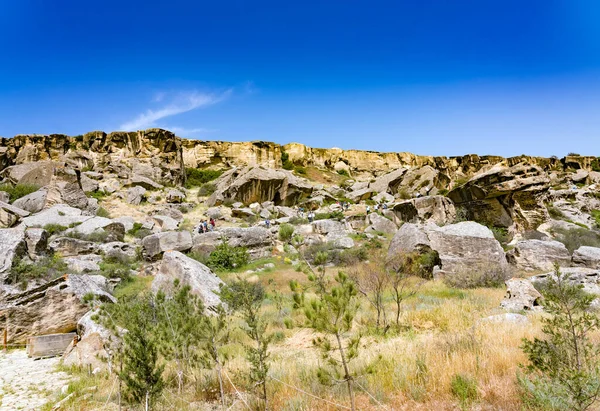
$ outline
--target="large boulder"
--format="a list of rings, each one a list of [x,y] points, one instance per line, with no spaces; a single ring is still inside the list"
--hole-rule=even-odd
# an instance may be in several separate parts
[[[574,251],[573,255],[572,260],[575,265],[582,266],[595,269],[600,269],[600,248],[596,247],[582,246]]]
[[[43,188],[41,189],[15,200],[13,204],[18,207],[31,213],[36,213],[42,211],[46,203],[47,193],[47,189]]]
[[[59,254],[64,257],[71,256],[75,256],[83,254],[88,254],[92,253],[96,251],[96,246],[93,242],[70,237],[58,237],[51,241],[48,246],[49,250],[55,253]]]
[[[557,263],[562,266],[570,265],[571,261],[571,256],[564,244],[557,241],[545,241],[532,239],[517,242],[514,247],[507,254],[507,258],[510,264],[520,271],[545,271],[552,270],[554,263]]]
[[[144,187],[140,186],[135,186],[127,189],[126,196],[126,198],[127,202],[133,205],[139,205],[145,197],[147,191]]]
[[[122,261],[133,260],[137,258],[137,248],[133,245],[128,243],[122,242],[112,242],[101,244],[97,246],[97,250],[105,256],[105,257],[115,259]]]
[[[501,165],[497,165],[486,171],[476,175],[463,185],[452,190],[447,196],[458,206],[464,207],[468,212],[471,219],[490,225],[502,227],[511,227],[516,224],[516,229],[526,230],[535,229],[549,218],[543,202],[544,196],[549,188],[550,180],[545,172],[538,166],[520,163],[511,167]]]
[[[387,234],[395,234],[398,228],[396,224],[387,218],[380,215],[376,213],[370,213],[367,218],[370,224],[365,230],[365,232],[381,232]]]
[[[29,216],[30,213],[13,205],[0,201],[0,228],[9,228],[15,225],[23,218]]]
[[[207,201],[207,205],[212,206],[228,202],[240,201],[247,205],[255,202],[262,203],[266,201],[272,201],[277,205],[291,206],[308,197],[312,191],[312,186],[289,171],[285,170],[277,170],[251,166],[241,169],[235,168],[226,172],[215,181],[216,189]]]
[[[414,223],[431,221],[440,226],[451,223],[456,219],[456,211],[453,202],[449,199],[443,196],[426,196],[403,201],[396,204],[392,209],[393,212],[399,221],[404,222]]]
[[[47,231],[41,228],[28,228],[25,232],[25,240],[27,248],[27,252],[30,258],[34,259],[47,253],[49,235]]]
[[[83,214],[82,210],[62,204],[63,205],[56,205],[39,213],[23,218],[22,223],[25,226],[30,227],[34,226],[43,227],[49,224],[53,224],[68,227],[75,224],[80,224],[92,217]]]
[[[168,203],[181,203],[185,202],[186,194],[179,190],[173,189],[169,189],[166,194],[166,199]]]
[[[216,249],[216,248],[222,241],[222,237],[219,231],[210,232],[201,234],[194,234],[193,239],[193,243],[192,252],[195,252],[203,254],[209,254]]]
[[[165,252],[173,250],[178,251],[187,251],[191,249],[193,245],[191,233],[187,231],[170,231],[154,234],[143,238],[142,243],[143,251],[147,258],[153,260]]]
[[[595,269],[580,267],[566,267],[560,269],[562,273],[566,275],[570,284],[582,286],[584,291],[597,296],[600,296],[600,269]],[[528,279],[535,285],[543,285],[550,278],[556,278],[554,271],[552,271],[547,273],[534,276]]]
[[[109,287],[106,277],[98,275],[65,275],[40,286],[21,293],[7,295],[0,302],[0,323],[6,324],[9,343],[23,343],[29,336],[45,334],[74,332],[77,328],[77,321],[90,309],[84,301],[91,296],[103,302],[112,302],[116,301],[108,291]]]
[[[404,253],[434,251],[439,255],[440,265],[435,272],[439,275],[446,276],[471,271],[475,271],[505,275],[508,269],[508,265],[504,251],[489,228],[474,222],[463,222],[441,227],[431,224],[422,226],[409,223],[404,224],[398,231],[393,238],[388,251],[388,258],[393,259]]]
[[[87,236],[99,233],[107,233],[108,239],[110,241],[122,241],[125,233],[125,228],[123,224],[108,218],[96,216],[88,219],[68,231]]]
[[[273,237],[271,231],[263,227],[254,227],[244,228],[229,227],[220,229],[221,236],[230,246],[237,247],[243,247],[247,248],[249,253],[252,258],[260,258],[269,256],[271,252],[271,248],[273,244]]]
[[[26,253],[25,232],[19,228],[13,228],[11,229],[0,229],[0,284],[6,281],[6,279],[11,270],[14,259],[23,255]]]
[[[174,280],[179,280],[180,284],[190,286],[191,292],[197,295],[201,298],[205,305],[209,307],[219,305],[221,301],[218,295],[220,286],[224,284],[210,269],[203,264],[186,256],[180,252],[176,251],[169,251],[164,253],[162,262],[159,271],[152,284],[152,290],[157,293],[158,289],[170,294],[173,288]]]
[[[530,281],[526,279],[512,278],[505,282],[507,289],[506,294],[501,303],[501,307],[509,311],[525,311],[533,310],[541,306],[542,296],[535,288]]]

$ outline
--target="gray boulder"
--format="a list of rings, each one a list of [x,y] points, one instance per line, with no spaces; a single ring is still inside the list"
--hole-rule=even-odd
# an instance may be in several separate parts
[[[31,213],[36,213],[42,211],[46,203],[47,193],[47,189],[43,188],[20,198],[14,201],[14,205],[18,207]]]
[[[210,269],[203,264],[186,256],[180,252],[176,251],[168,251],[164,253],[162,263],[158,272],[152,284],[152,290],[155,292],[162,290],[168,294],[172,291],[174,280],[179,280],[181,284],[190,286],[193,293],[199,296],[207,307],[219,305],[221,301],[217,293],[219,292],[220,286],[224,284]]]
[[[595,269],[600,269],[600,248],[587,246],[583,246],[574,251],[573,255],[572,260],[575,265],[582,266]]]
[[[528,311],[536,309],[541,306],[542,296],[535,288],[529,280],[525,279],[512,278],[505,282],[507,289],[505,296],[501,303],[501,307],[509,311],[521,311],[525,310]]]
[[[64,257],[71,256],[75,256],[83,254],[89,254],[95,252],[96,248],[95,244],[92,242],[69,237],[59,237],[50,242],[48,248],[54,253],[58,253]]]
[[[105,257],[112,258],[119,260],[133,260],[137,258],[137,251],[136,247],[131,244],[122,242],[108,242],[110,243],[101,244],[97,246],[98,251],[102,253]]]
[[[140,186],[135,186],[127,189],[126,196],[126,201],[131,204],[134,205],[139,205],[145,197],[146,193],[146,189],[144,187]]]
[[[510,264],[519,270],[524,271],[545,271],[552,270],[555,262],[562,266],[570,265],[571,261],[571,256],[569,252],[563,244],[557,241],[544,241],[535,239],[517,242],[513,249],[507,253],[507,258]]]
[[[456,217],[456,210],[452,201],[444,196],[426,196],[403,201],[395,205],[392,209],[399,221],[414,223],[431,221],[440,226],[452,223]]]
[[[11,202],[10,201],[10,196],[8,192],[4,191],[0,191],[0,201],[7,203]]]
[[[252,258],[260,258],[270,255],[270,248],[273,244],[273,237],[271,232],[264,227],[256,227],[242,228],[228,227],[220,229],[221,234],[223,239],[227,241],[230,246],[237,247],[243,247],[247,248],[249,253]]]
[[[30,213],[15,206],[4,202],[0,201],[0,228],[9,228],[17,224],[22,218],[27,217]]]
[[[125,232],[127,232],[134,228],[135,220],[131,217],[127,216],[123,216],[123,217],[114,218],[113,221],[116,222],[123,224]]]
[[[39,256],[46,254],[48,247],[48,243],[49,235],[47,231],[43,229],[39,228],[28,228],[25,232],[25,240],[27,248],[27,252],[30,258],[34,259]]]
[[[162,231],[172,231],[176,230],[179,226],[179,222],[176,220],[168,216],[162,215],[156,215],[152,216],[153,220],[158,224]]]
[[[561,268],[561,272],[567,276],[570,283],[576,285],[581,285],[584,291],[595,295],[600,296],[600,269],[595,269],[580,267],[567,267]],[[534,284],[543,284],[551,277],[555,278],[554,271],[534,276],[528,279]]]
[[[23,218],[22,224],[27,227],[36,226],[43,227],[49,224],[54,224],[68,227],[73,224],[82,223],[92,217],[84,215],[81,209],[68,206],[63,204],[59,204],[33,215]]]
[[[17,228],[13,228],[9,229],[0,229],[0,284],[6,281],[6,279],[11,269],[14,259],[23,255],[26,253],[25,235],[24,230]]]
[[[88,219],[79,225],[73,228],[68,230],[68,232],[73,232],[84,235],[89,235],[100,232],[106,232],[109,236],[109,241],[122,241],[125,233],[125,228],[123,224],[108,218],[96,216]]]
[[[149,178],[139,175],[134,174],[125,184],[125,186],[133,187],[136,186],[140,186],[148,190],[158,190],[163,188],[163,186],[157,183]]]
[[[369,223],[370,221],[370,226],[365,229],[365,232],[373,232],[373,231],[386,233],[387,234],[395,234],[398,228],[396,224],[388,219],[376,213],[372,213],[367,216]]]
[[[191,233],[187,231],[176,232],[178,231],[169,231],[151,235],[146,237],[142,240],[142,244],[143,250],[148,259],[154,259],[159,256],[164,252],[173,250],[178,251],[187,251],[191,249],[193,245]]]
[[[317,220],[311,223],[313,227],[314,232],[319,234],[326,235],[333,232],[345,232],[345,224],[341,222],[335,220],[329,219],[325,219],[323,220]]]
[[[93,254],[84,255],[75,257],[68,257],[64,258],[65,263],[67,264],[70,270],[79,274],[98,272],[100,269],[99,263],[103,260],[99,255]]]
[[[180,203],[184,202],[186,197],[185,193],[175,189],[169,189],[166,195],[166,199],[168,203]]]
[[[195,234],[193,237],[193,244],[192,251],[205,254],[208,254],[215,250],[218,245],[222,242],[222,237],[220,231],[215,231],[202,234]]]

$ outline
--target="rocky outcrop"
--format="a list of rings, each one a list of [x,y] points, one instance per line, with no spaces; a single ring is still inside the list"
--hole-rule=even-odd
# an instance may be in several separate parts
[[[530,311],[540,307],[541,306],[542,296],[535,288],[529,280],[525,279],[512,278],[505,282],[507,289],[506,294],[501,303],[501,307],[509,311]]]
[[[248,249],[248,252],[253,259],[265,257],[269,256],[271,253],[271,248],[273,244],[273,237],[270,231],[263,227],[254,227],[245,228],[229,227],[220,229],[221,237],[224,240],[232,247],[244,247]]]
[[[180,284],[190,286],[192,293],[198,295],[207,307],[214,306],[222,303],[218,294],[220,286],[224,284],[210,269],[203,264],[186,256],[178,251],[169,251],[164,253],[162,262],[159,271],[152,284],[152,289],[155,293],[161,290],[168,295],[172,292],[175,280],[179,280]]]
[[[552,270],[555,262],[562,266],[568,266],[571,262],[571,256],[565,245],[557,241],[544,241],[535,239],[517,242],[514,247],[507,254],[507,258],[510,264],[514,266],[517,270],[524,271],[545,271]]]
[[[0,284],[4,283],[11,269],[14,259],[26,254],[25,231],[19,228],[13,228],[11,229],[0,229]]]
[[[580,267],[568,267],[566,268],[561,268],[561,273],[565,275],[569,282],[573,285],[581,286],[583,290],[589,293],[600,297],[600,269],[595,269]],[[542,285],[551,277],[556,278],[554,271],[534,276],[529,278],[532,284],[536,285],[538,284]]]
[[[312,191],[312,186],[292,173],[286,170],[276,170],[259,167],[247,167],[242,169],[235,168],[225,173],[215,181],[216,190],[207,201],[207,205],[213,206],[228,202],[232,203],[237,201],[247,204],[271,201],[275,204],[287,206],[294,205],[310,195]]]
[[[573,255],[572,260],[575,265],[582,266],[595,269],[600,269],[600,248],[587,246],[583,246],[575,250]]]
[[[512,227],[514,223],[519,229],[535,229],[549,218],[543,202],[543,196],[549,188],[549,179],[545,172],[538,166],[527,164],[519,164],[511,167],[500,165],[494,166],[489,170],[476,175],[463,185],[451,191],[448,196],[457,206],[465,208],[469,214],[468,218],[490,225],[501,227]]]
[[[0,201],[0,228],[8,228],[12,227],[18,223],[22,218],[27,217],[30,213],[13,205]]]
[[[19,343],[25,341],[28,336],[46,334],[71,332],[76,330],[78,321],[90,308],[83,302],[84,296],[92,295],[101,301],[112,302],[116,301],[108,291],[107,281],[105,277],[97,275],[66,275],[40,286],[18,294],[9,294],[0,301],[0,322],[7,325],[9,342]]]
[[[155,234],[145,237],[142,241],[143,252],[148,259],[154,259],[163,253],[170,250],[181,251],[186,251],[191,249],[193,245],[191,233],[187,231],[169,231]]]
[[[414,223],[431,221],[440,226],[454,222],[456,218],[456,211],[453,202],[449,199],[443,196],[426,196],[403,201],[396,204],[392,209],[397,219],[401,222],[405,222]]]
[[[388,250],[388,258],[393,259],[402,254],[415,252],[422,253],[430,251],[436,252],[440,261],[440,266],[434,270],[434,275],[445,276],[468,272],[479,272],[492,275],[504,276],[507,271],[508,267],[504,251],[489,229],[475,222],[463,222],[441,227],[431,224],[422,226],[409,223],[404,224],[395,235]]]

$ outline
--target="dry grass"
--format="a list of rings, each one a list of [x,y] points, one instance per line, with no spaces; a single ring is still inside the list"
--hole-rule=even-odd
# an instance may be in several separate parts
[[[389,410],[452,410],[461,408],[459,400],[453,396],[450,385],[453,376],[459,374],[468,376],[477,382],[478,398],[470,407],[480,410],[518,410],[522,407],[514,379],[519,365],[526,359],[519,347],[523,337],[531,337],[539,331],[539,318],[530,315],[532,323],[528,325],[478,323],[478,319],[501,312],[497,308],[504,293],[504,289],[488,289],[458,290],[449,288],[440,281],[430,281],[423,285],[417,294],[406,301],[401,319],[401,328],[384,335],[366,326],[360,356],[356,361],[357,365],[370,362],[380,355],[384,358],[378,365],[374,374],[361,376],[356,381]],[[337,410],[336,406],[311,397],[296,389],[302,390],[329,401],[347,406],[349,402],[344,386],[326,387],[318,382],[314,371],[321,361],[318,353],[312,346],[313,331],[301,327],[286,329],[275,304],[267,300],[265,312],[272,325],[271,330],[285,335],[285,339],[273,346],[271,375],[282,382],[272,380],[269,387],[272,400],[272,410]],[[158,409],[215,409],[214,375],[207,371],[196,375],[199,382],[188,384],[184,393],[178,396],[173,378]],[[105,383],[99,385],[97,377],[89,382],[100,386],[88,399],[74,401],[66,409],[77,410],[100,409],[107,403],[115,405],[116,395],[108,398],[113,379],[105,376]],[[290,279],[304,281],[304,275],[278,263],[276,270],[259,274],[258,280],[290,298],[287,284]],[[227,365],[227,372],[237,388],[244,393],[246,400],[252,400],[244,374],[247,364],[242,353],[242,348],[239,344],[231,348],[236,357]],[[358,388],[357,407],[362,410],[382,409],[368,394]],[[356,323],[365,324],[375,314],[365,301]],[[290,315],[298,325],[302,322],[301,312],[291,312],[289,299],[283,315]],[[228,383],[228,393],[231,403],[235,400],[235,389]],[[239,400],[232,409],[245,409]],[[389,299],[389,314],[392,318],[392,301]],[[242,343],[244,337],[240,334],[236,338]],[[77,387],[89,385],[82,381]]]

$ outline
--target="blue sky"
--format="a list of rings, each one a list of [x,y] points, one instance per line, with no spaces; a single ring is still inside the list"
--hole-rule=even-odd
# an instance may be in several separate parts
[[[181,136],[208,140],[298,142],[317,147],[334,147],[387,151],[407,151],[428,155],[497,154],[563,155],[570,151],[600,156],[600,3],[594,0],[536,0],[304,1],[144,1],[0,0],[0,136],[9,137],[21,133],[64,133],[73,135],[92,130],[140,129],[155,126],[169,128]]]

